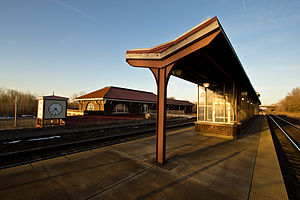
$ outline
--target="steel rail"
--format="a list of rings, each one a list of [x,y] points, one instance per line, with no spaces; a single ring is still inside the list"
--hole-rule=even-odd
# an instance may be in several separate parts
[[[289,137],[288,133],[286,133],[274,119],[269,115],[268,115],[270,118],[277,126],[281,131],[281,132],[285,133],[284,134],[294,146],[299,152],[300,150],[300,149],[296,143]]]
[[[300,127],[299,127],[284,119],[276,115],[271,115],[274,116],[282,120],[296,128],[300,130]]]
[[[89,128],[85,127],[79,127],[79,130],[77,131],[70,131],[68,130],[64,133],[60,133],[59,135],[61,136],[71,134],[78,134],[80,133],[90,131],[88,132],[95,131],[103,131],[111,129],[124,128],[136,126],[154,125],[157,123],[155,122],[141,122],[143,123],[139,123],[123,124],[110,126],[110,125],[102,127],[93,127]],[[8,142],[16,140],[22,140],[33,139],[37,137],[35,136],[26,136],[28,137],[24,137],[18,138],[18,137],[7,139],[0,139],[0,143],[3,142]],[[180,121],[183,119],[172,119],[168,121],[166,122],[173,122]],[[39,137],[44,137],[53,136],[52,134],[46,134]],[[194,118],[193,116],[192,118]]]
[[[94,138],[82,141],[78,141],[74,142],[50,146],[37,148],[24,150],[22,151],[11,152],[3,154],[0,154],[0,160],[10,157],[24,155],[32,153],[36,153],[47,150],[58,150],[63,148],[70,147],[77,145],[81,145],[88,144],[92,142],[99,142],[111,139],[115,139],[127,137],[136,135],[140,134],[144,134],[152,132],[155,132],[156,128],[153,128],[149,129],[138,131],[122,134],[108,136],[96,138]],[[30,163],[44,160],[58,157],[72,154],[90,150],[107,146],[115,144],[120,143],[115,141],[108,144],[97,145],[95,146],[67,152],[64,153],[60,153],[53,155],[40,158],[11,164],[2,166],[0,166],[0,170],[3,169],[21,165]],[[185,122],[187,123],[176,124],[174,125],[170,125],[166,127],[168,129],[191,125],[195,123],[193,122]],[[143,138],[152,136],[151,134],[150,136],[145,136],[141,138]]]

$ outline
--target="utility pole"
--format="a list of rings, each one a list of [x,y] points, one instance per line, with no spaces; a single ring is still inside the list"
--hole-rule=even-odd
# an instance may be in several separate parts
[[[14,124],[15,128],[17,125],[17,95],[15,95],[15,111]]]

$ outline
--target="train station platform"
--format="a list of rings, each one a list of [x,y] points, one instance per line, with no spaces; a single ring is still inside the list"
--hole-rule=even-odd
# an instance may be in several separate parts
[[[260,116],[240,139],[232,140],[224,138],[196,135],[193,127],[167,133],[167,163],[163,165],[154,164],[155,152],[155,137],[151,137],[66,156],[6,169],[0,171],[0,199],[141,199],[176,199],[271,199],[288,199],[269,129],[265,116]]]

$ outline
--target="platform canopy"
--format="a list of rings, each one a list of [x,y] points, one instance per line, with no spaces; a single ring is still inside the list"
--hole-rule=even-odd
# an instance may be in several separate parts
[[[157,134],[159,143],[159,134],[165,134],[164,126],[165,112],[165,98],[167,85],[170,75],[172,75],[197,84],[209,83],[211,89],[218,87],[227,81],[233,81],[237,90],[241,92],[245,91],[250,98],[254,101],[259,101],[258,97],[248,78],[238,57],[216,16],[205,21],[172,41],[167,42],[151,48],[141,49],[133,49],[126,52],[126,60],[131,66],[138,67],[146,67],[150,69],[154,75],[156,79],[158,90],[158,101],[160,106],[158,108],[158,121]],[[165,145],[164,137],[161,142]]]
[[[168,65],[175,63],[172,69],[172,75],[197,84],[208,82],[212,85],[225,81],[229,79],[236,81],[236,83],[242,89],[249,92],[252,97],[258,99],[255,91],[247,75],[244,70],[240,61],[236,54],[217,17],[214,17],[205,21],[177,38],[173,40],[151,48],[143,49],[133,49],[126,52],[126,61],[131,65],[137,67],[162,68]]]

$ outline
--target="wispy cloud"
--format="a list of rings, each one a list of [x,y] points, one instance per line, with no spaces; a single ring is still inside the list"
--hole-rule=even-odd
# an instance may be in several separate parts
[[[72,6],[68,4],[62,2],[58,0],[52,0],[52,1],[61,6],[74,12],[87,19],[97,24],[101,24],[100,23],[98,20],[91,16]]]
[[[9,42],[4,40],[0,40],[0,43],[5,44],[9,44]]]
[[[244,9],[242,9],[245,13],[246,9],[246,0],[243,0],[243,4],[242,8]]]
[[[279,67],[274,67],[274,70],[283,71],[287,71],[300,70],[300,66],[281,66]]]

